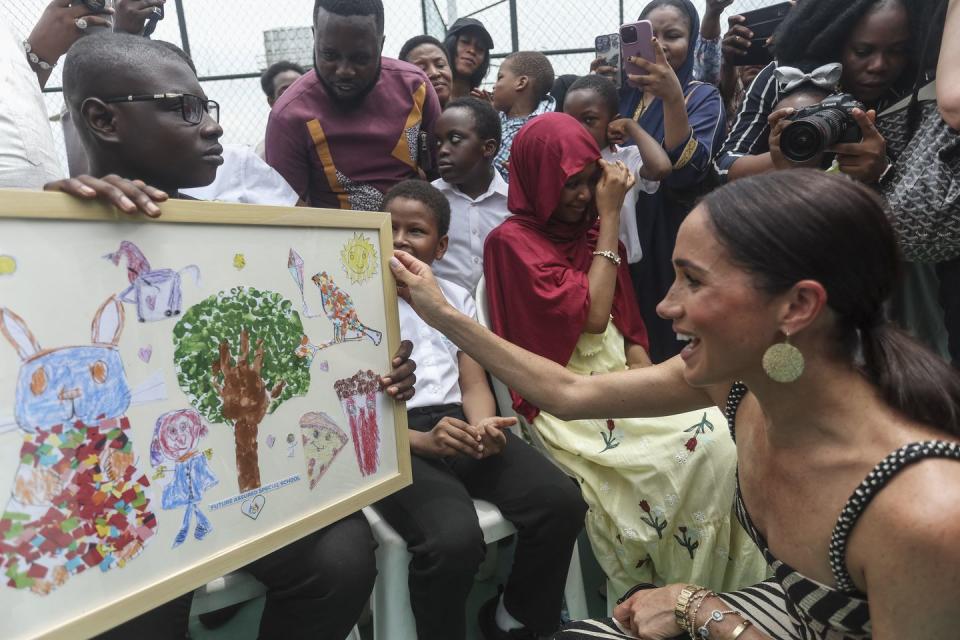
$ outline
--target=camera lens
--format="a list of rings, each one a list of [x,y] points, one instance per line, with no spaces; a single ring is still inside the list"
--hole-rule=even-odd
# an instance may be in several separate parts
[[[785,157],[794,162],[803,162],[811,159],[817,155],[823,147],[822,141],[823,137],[820,130],[810,122],[802,121],[797,121],[790,124],[783,130],[780,140],[781,151]]]
[[[816,112],[808,116],[800,118],[790,124],[783,130],[780,140],[781,151],[785,157],[794,162],[804,162],[810,160],[830,147],[842,138],[849,125],[849,117],[844,110],[828,108]]]
[[[629,26],[622,29],[621,34],[621,39],[623,43],[630,44],[638,42],[638,33],[635,27]]]

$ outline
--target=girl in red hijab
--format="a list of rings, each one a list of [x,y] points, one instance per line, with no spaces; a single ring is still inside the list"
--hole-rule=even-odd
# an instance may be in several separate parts
[[[624,165],[604,163],[593,137],[572,116],[552,112],[533,119],[519,133],[512,144],[508,204],[513,215],[488,236],[483,257],[491,328],[505,339],[582,374],[602,374],[648,364],[647,335],[629,277],[625,251],[618,239],[621,206],[633,179]],[[717,409],[657,418],[565,421],[538,409],[511,390],[515,410],[530,423],[555,461],[578,481],[589,508],[585,524],[595,555],[607,575],[610,604],[637,582],[696,582],[717,590],[736,588],[765,578],[764,560],[732,516],[736,454],[722,415]]]
[[[508,207],[513,215],[491,233],[485,245],[484,270],[488,286],[489,312],[494,331],[516,344],[562,364],[567,364],[582,333],[604,335],[610,321],[624,338],[628,362],[632,365],[650,364],[646,355],[647,335],[630,280],[624,249],[618,239],[619,219],[623,198],[635,180],[622,163],[610,164],[603,161],[595,141],[575,119],[563,113],[551,113],[532,120],[517,135],[511,152],[510,175],[518,180],[509,188]],[[539,410],[514,394],[514,408],[530,421]]]

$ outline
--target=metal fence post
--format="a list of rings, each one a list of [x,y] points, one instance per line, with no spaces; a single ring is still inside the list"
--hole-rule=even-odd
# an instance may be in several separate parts
[[[183,0],[176,0],[176,5],[178,17],[178,21],[182,47],[183,50],[187,55],[192,57],[191,52],[183,4]]]
[[[516,52],[519,51],[519,36],[518,23],[517,0],[509,0],[509,7],[511,31],[511,42],[512,52]]]

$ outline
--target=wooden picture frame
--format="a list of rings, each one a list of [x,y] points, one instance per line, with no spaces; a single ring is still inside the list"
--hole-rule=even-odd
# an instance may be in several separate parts
[[[162,203],[162,217],[127,216],[107,206],[54,193],[0,190],[0,483],[0,497],[7,502],[0,521],[0,561],[5,583],[0,586],[0,638],[77,638],[100,633],[286,545],[410,484],[411,474],[405,406],[375,388],[375,374],[386,374],[400,342],[396,287],[387,263],[392,254],[392,230],[388,214],[176,200]],[[235,381],[255,370],[261,385]],[[251,404],[267,411],[259,423]]]

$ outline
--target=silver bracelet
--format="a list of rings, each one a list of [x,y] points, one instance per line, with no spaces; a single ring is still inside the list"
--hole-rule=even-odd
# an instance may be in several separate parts
[[[738,612],[733,610],[727,610],[723,611],[717,610],[713,610],[708,617],[704,624],[697,629],[697,635],[701,638],[705,640],[709,639],[711,636],[708,627],[711,622],[721,623],[726,614],[743,615]]]
[[[595,256],[601,256],[613,262],[618,268],[621,264],[621,260],[620,256],[616,253],[608,250],[602,251],[594,251],[593,254]]]
[[[23,47],[29,62],[34,66],[43,71],[50,71],[56,66],[56,62],[51,64],[40,58],[37,54],[32,51],[32,47],[28,40],[23,40]]]

